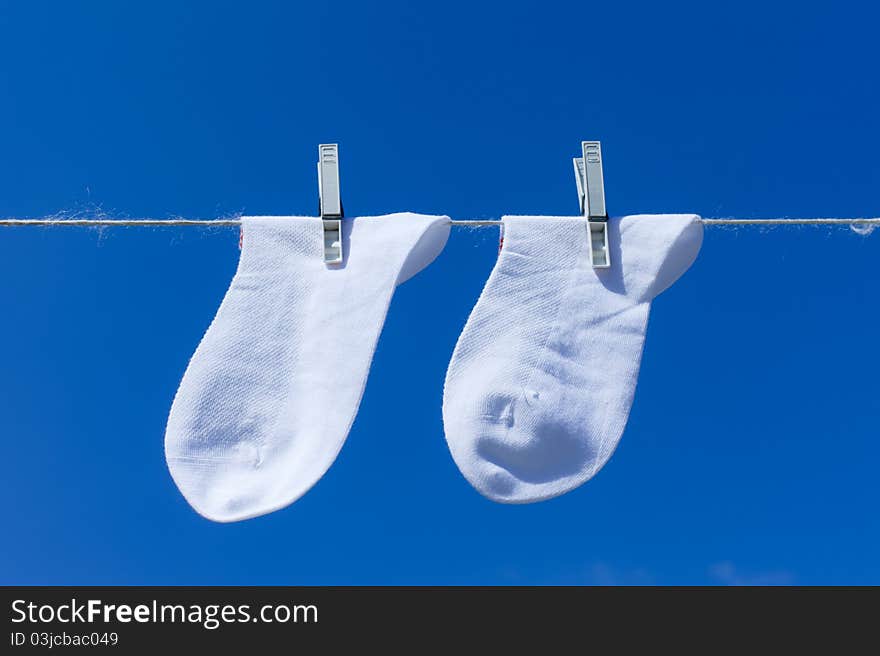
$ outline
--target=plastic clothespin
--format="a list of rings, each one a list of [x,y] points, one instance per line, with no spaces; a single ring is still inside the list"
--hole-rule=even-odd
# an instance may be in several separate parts
[[[582,215],[586,217],[591,246],[590,251],[591,263],[594,268],[609,268],[611,264],[608,236],[608,218],[605,203],[604,181],[601,148],[600,141],[582,141],[582,156],[573,159],[577,187]]]
[[[319,149],[318,173],[319,193],[319,210],[320,216],[323,221],[324,245],[324,262],[328,264],[340,264],[343,260],[341,221],[343,211],[340,194],[339,160],[338,155],[338,144],[320,144]]]

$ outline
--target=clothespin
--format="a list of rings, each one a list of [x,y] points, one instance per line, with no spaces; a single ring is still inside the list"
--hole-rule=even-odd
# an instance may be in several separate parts
[[[611,266],[608,236],[608,218],[605,205],[604,180],[600,141],[582,141],[582,157],[573,159],[577,187],[582,215],[586,217],[591,247],[590,249],[591,263],[594,268],[607,268]]]
[[[340,183],[338,159],[338,144],[320,144],[319,149],[318,173],[319,193],[319,210],[320,216],[323,221],[324,247],[324,262],[328,264],[340,264],[343,260],[341,221],[343,210],[340,195]]]

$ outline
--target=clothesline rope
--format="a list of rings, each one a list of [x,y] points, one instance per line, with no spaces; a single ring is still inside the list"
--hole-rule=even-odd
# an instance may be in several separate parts
[[[165,226],[204,226],[208,227],[237,226],[241,224],[240,218],[213,219],[186,219],[182,218],[160,219],[91,219],[59,218],[19,219],[0,219],[0,226],[12,227],[23,226],[58,226],[81,227],[124,226],[158,227]],[[701,218],[703,225],[815,225],[880,226],[880,217],[874,218],[751,218],[747,219],[725,218]],[[451,220],[452,226],[481,227],[501,225],[503,221],[494,219],[470,219],[466,220]]]

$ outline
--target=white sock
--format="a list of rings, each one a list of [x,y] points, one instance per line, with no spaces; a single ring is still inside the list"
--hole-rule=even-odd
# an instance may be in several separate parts
[[[343,220],[345,264],[334,268],[323,263],[323,229],[321,219],[292,217],[243,217],[243,246],[239,266],[220,308],[188,366],[171,409],[166,432],[165,450],[169,469],[182,494],[198,513],[214,521],[236,521],[268,513],[290,504],[311,488],[330,467],[345,441],[360,402],[373,354],[395,286],[427,266],[444,248],[450,228],[449,218],[405,213]]]
[[[625,427],[635,391],[651,300],[684,273],[697,256],[702,240],[702,224],[695,215],[656,215],[611,219],[608,225],[612,266],[608,269],[591,268],[586,222],[583,218],[504,217],[502,251],[457,344],[446,377],[443,412],[446,436],[453,458],[468,481],[487,498],[504,503],[525,503],[548,499],[570,491],[591,478],[609,460]]]

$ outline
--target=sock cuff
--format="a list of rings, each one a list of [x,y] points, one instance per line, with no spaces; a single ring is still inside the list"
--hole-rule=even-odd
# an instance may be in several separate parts
[[[503,250],[507,256],[529,259],[529,271],[568,270],[575,268],[591,272],[610,291],[643,302],[648,302],[674,283],[694,262],[702,245],[703,229],[701,218],[694,214],[647,214],[608,218],[608,227],[611,267],[607,269],[593,269],[590,262],[587,222],[583,217],[503,216]]]

